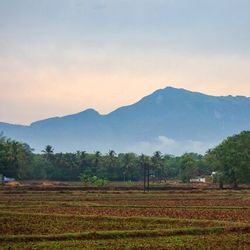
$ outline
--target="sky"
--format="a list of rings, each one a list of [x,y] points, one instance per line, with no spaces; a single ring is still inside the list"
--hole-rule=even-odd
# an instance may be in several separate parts
[[[241,95],[250,96],[250,0],[245,0],[55,0],[0,0],[0,122],[27,124],[44,118],[76,113],[88,108],[94,108],[103,115],[119,107],[133,103],[157,89],[170,86],[192,90],[214,95]]]

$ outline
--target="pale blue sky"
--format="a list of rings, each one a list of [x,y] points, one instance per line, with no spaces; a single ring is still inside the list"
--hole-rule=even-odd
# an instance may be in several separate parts
[[[104,114],[121,105],[128,104],[157,89],[170,85],[217,95],[237,94],[250,96],[250,1],[243,0],[109,0],[0,0],[0,121],[20,123],[27,123],[50,116],[61,115],[80,111],[91,106]]]

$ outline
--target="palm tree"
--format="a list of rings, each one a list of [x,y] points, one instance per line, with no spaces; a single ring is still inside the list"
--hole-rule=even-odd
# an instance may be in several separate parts
[[[51,160],[51,156],[53,155],[54,151],[53,147],[51,145],[47,145],[44,150],[41,151],[44,153],[44,154],[47,160]]]
[[[94,155],[93,164],[93,171],[95,176],[97,173],[100,169],[99,170],[101,158],[101,153],[100,151],[96,151]]]
[[[130,173],[130,177],[133,177],[133,166],[135,165],[134,162],[134,154],[130,153],[126,153],[123,158],[123,171],[124,183],[126,180],[126,176],[129,172]]]
[[[115,169],[116,159],[116,154],[114,150],[109,150],[108,157],[108,173],[107,173],[109,177],[109,179],[114,179],[115,174],[114,167]]]
[[[86,170],[87,162],[87,155],[86,151],[78,151],[77,153],[79,156],[79,165],[80,173],[82,173]]]
[[[151,158],[149,156],[145,156],[143,153],[140,157],[140,164],[143,169],[144,181],[144,193],[145,191],[145,190],[149,191],[149,185],[150,173],[150,169],[152,164],[151,162]]]
[[[42,150],[43,153],[52,154],[53,154],[54,150],[52,146],[51,145],[47,145],[44,150]]]
[[[160,151],[156,151],[153,155],[152,160],[153,168],[156,172],[157,174],[157,178],[159,182],[160,177],[162,177],[164,170],[163,159],[162,155]]]

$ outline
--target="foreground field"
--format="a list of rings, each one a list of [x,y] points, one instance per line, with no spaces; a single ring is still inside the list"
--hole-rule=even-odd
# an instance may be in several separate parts
[[[250,249],[250,191],[246,189],[237,191],[229,190],[220,191],[216,190],[173,190],[144,193],[140,191],[37,191],[20,190],[17,189],[0,189],[0,249],[7,249]]]

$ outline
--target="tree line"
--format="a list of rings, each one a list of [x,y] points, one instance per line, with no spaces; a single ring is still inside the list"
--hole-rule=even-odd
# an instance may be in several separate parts
[[[27,180],[32,179],[42,179],[64,181],[78,181],[81,177],[86,176],[113,181],[145,181],[145,175],[152,181],[165,181],[168,179],[179,179],[184,182],[189,182],[191,178],[198,176],[209,176],[212,172],[216,172],[214,179],[219,183],[221,187],[225,184],[232,184],[235,188],[240,183],[250,183],[250,132],[246,131],[228,138],[215,148],[209,151],[204,155],[193,153],[186,153],[181,156],[175,156],[166,154],[156,151],[152,156],[144,155],[139,155],[132,153],[117,153],[112,149],[108,153],[104,154],[98,151],[93,153],[88,153],[84,151],[78,151],[74,153],[54,153],[54,148],[48,144],[40,154],[34,153],[28,144],[19,142],[0,136],[0,174],[17,179]]]

